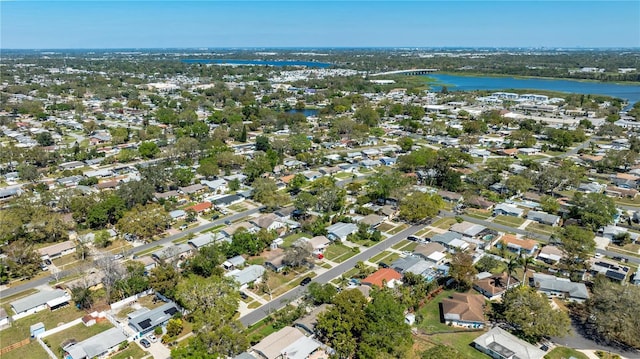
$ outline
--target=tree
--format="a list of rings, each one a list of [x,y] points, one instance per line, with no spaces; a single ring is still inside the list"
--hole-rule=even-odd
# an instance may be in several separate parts
[[[513,274],[514,273],[516,268],[520,267],[520,263],[517,259],[513,258],[510,258],[508,262],[507,261],[506,270],[508,275],[506,287],[509,288],[511,279]]]
[[[139,145],[138,150],[140,154],[143,158],[153,158],[157,154],[161,151],[160,150],[155,142],[144,142]]]
[[[362,332],[361,340],[357,354],[357,358],[371,358],[371,359],[383,357],[398,358],[405,357],[413,343],[410,327],[405,323],[404,316],[404,308],[396,300],[392,293],[386,290],[373,292],[371,302],[365,307],[366,321],[366,329]]]
[[[344,203],[346,195],[346,191],[338,186],[337,185],[335,179],[328,177],[323,177],[314,181],[311,185],[310,193],[316,197],[317,203],[317,209],[322,212],[328,212],[337,211],[341,209]]]
[[[178,284],[176,291],[177,300],[187,310],[194,323],[195,338],[191,340],[187,346],[173,351],[172,358],[209,357],[232,357],[246,350],[249,344],[242,332],[242,325],[234,318],[240,297],[235,283],[231,278],[215,276],[205,278],[191,275]]]
[[[364,107],[360,108],[355,112],[354,117],[355,120],[370,127],[374,127],[378,125],[379,120],[380,120],[378,112],[369,106]]]
[[[162,340],[163,343],[169,343],[175,340],[180,333],[182,332],[183,328],[183,322],[181,318],[173,318],[168,321],[166,327],[166,333]]]
[[[300,267],[308,263],[310,258],[312,254],[312,247],[308,242],[299,240],[298,242],[294,243],[294,245],[284,250],[283,264],[293,268]]]
[[[267,178],[257,178],[253,184],[253,199],[261,203],[266,206],[268,210],[272,211],[289,202],[290,198],[286,193],[278,191],[277,185],[274,180]]]
[[[177,168],[173,170],[173,177],[179,186],[186,186],[190,185],[193,180],[195,176],[191,169],[187,168]]]
[[[261,135],[256,137],[256,141],[255,146],[256,151],[260,151],[265,152],[271,148],[268,137],[264,136],[265,135]]]
[[[312,282],[307,286],[308,297],[314,305],[320,305],[326,303],[332,303],[334,296],[338,293],[336,287],[330,283],[320,284],[316,282]]]
[[[76,305],[77,309],[90,309],[93,303],[93,300],[92,296],[91,291],[88,287],[84,286],[76,286],[71,288],[71,299]]]
[[[197,254],[190,259],[189,260],[187,266],[190,272],[198,275],[207,278],[213,275],[217,275],[219,276],[223,274],[222,268],[219,266],[227,259],[223,250],[219,245],[209,245],[199,249]]]
[[[519,257],[519,263],[523,268],[523,278],[521,283],[523,286],[526,282],[526,279],[527,271],[530,265],[535,264],[535,259],[531,256],[524,255]]]
[[[125,202],[126,207],[130,209],[137,204],[144,205],[150,202],[154,199],[154,186],[146,181],[129,181],[120,185],[115,193]]]
[[[413,139],[409,137],[403,137],[399,139],[398,138],[397,145],[400,146],[401,150],[405,152],[410,151],[414,143]]]
[[[365,330],[367,323],[365,308],[367,304],[367,300],[359,290],[345,290],[335,296],[333,306],[318,316],[316,327],[319,337],[325,340],[336,352],[337,357],[342,358],[350,358],[356,353],[362,332]]]
[[[150,286],[156,291],[169,298],[176,299],[176,288],[181,279],[181,276],[174,266],[167,263],[162,263],[162,264],[152,269],[150,274],[149,281]]]
[[[582,314],[582,322],[588,332],[595,332],[610,344],[621,344],[640,349],[640,287],[615,283],[602,276],[598,276],[594,281],[591,296],[584,305],[585,310]]]
[[[477,274],[477,271],[473,264],[473,257],[469,254],[465,252],[456,252],[452,257],[450,274],[452,278],[457,282],[458,288],[465,289],[470,288],[473,282],[475,274]]]
[[[517,175],[513,175],[506,180],[505,185],[509,191],[511,195],[521,194],[527,191],[531,187],[532,183],[530,179],[523,176]]]
[[[38,143],[39,145],[44,147],[53,145],[54,141],[52,136],[50,132],[46,131],[37,134],[35,139]]]
[[[401,175],[398,171],[389,170],[370,176],[368,180],[369,196],[376,199],[381,199],[385,200],[391,196],[400,196],[402,191],[412,182],[409,178]]]
[[[570,322],[569,318],[566,312],[553,309],[550,304],[549,299],[543,294],[538,293],[535,289],[528,286],[518,286],[507,291],[503,297],[503,314],[505,319],[516,328],[516,335],[532,343],[538,343],[543,337],[556,336],[561,336],[569,332]]]
[[[102,230],[95,233],[94,238],[94,245],[99,248],[104,248],[108,247],[111,243],[111,240],[110,235],[106,230]]]
[[[414,223],[418,223],[429,219],[435,217],[444,206],[444,203],[441,197],[435,194],[432,194],[420,192],[414,192],[400,199],[400,207],[399,216],[406,221]]]
[[[572,203],[573,205],[570,211],[571,216],[579,219],[582,226],[586,227],[593,231],[597,231],[602,227],[612,222],[617,212],[616,204],[612,198],[602,193],[592,193],[584,194],[576,191]]]
[[[40,175],[36,167],[36,166],[29,164],[25,163],[21,163],[17,168],[18,174],[20,178],[21,179],[27,181],[34,181],[40,177]]]
[[[558,213],[559,209],[560,209],[560,205],[556,199],[551,196],[545,195],[541,197],[540,201],[540,205],[543,211],[549,213],[554,214]]]
[[[124,214],[122,218],[117,222],[116,226],[120,232],[125,233],[132,234],[143,240],[150,239],[155,235],[161,233],[169,226],[171,219],[170,217],[163,207],[158,204],[149,204],[144,206],[138,204]]]
[[[586,269],[587,261],[595,250],[594,232],[573,225],[569,225],[561,229],[558,233],[554,234],[554,237],[559,238],[564,255],[561,264],[567,269],[573,272],[579,272],[582,270]]]

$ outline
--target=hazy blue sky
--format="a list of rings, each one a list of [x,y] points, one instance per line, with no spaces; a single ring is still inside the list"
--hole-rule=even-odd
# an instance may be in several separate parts
[[[179,1],[51,1],[0,0],[0,48],[145,48],[168,47],[433,47],[478,46],[501,47],[640,47],[640,1],[445,1],[310,1],[197,1],[193,2]]]

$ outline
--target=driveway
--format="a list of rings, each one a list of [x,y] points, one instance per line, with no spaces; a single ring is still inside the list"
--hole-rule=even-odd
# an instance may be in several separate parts
[[[169,349],[160,342],[160,338],[156,343],[151,343],[151,346],[149,348],[145,348],[141,346],[138,339],[136,342],[144,351],[148,352],[152,355],[154,359],[170,359],[171,355]]]

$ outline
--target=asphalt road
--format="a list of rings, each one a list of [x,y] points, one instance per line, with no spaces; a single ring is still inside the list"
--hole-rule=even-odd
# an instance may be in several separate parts
[[[418,231],[422,226],[412,226],[388,238],[343,262],[324,273],[314,278],[312,282],[323,284],[341,275],[355,266],[358,261],[365,261]],[[247,327],[258,322],[266,317],[271,313],[282,308],[288,303],[302,296],[307,288],[304,287],[298,287],[269,302],[240,318],[240,321]]]
[[[241,212],[215,220],[210,223],[196,227],[188,229],[179,233],[160,239],[156,241],[132,248],[124,253],[125,257],[137,254],[157,246],[166,244],[183,237],[191,233],[197,233],[224,224],[225,221],[234,221],[245,217],[260,211],[260,208],[255,208]],[[47,284],[53,280],[54,280],[52,276],[46,276],[46,277],[30,281],[24,284],[17,285],[0,291],[0,298],[9,296]],[[75,272],[75,268],[71,270],[67,270],[59,272],[59,278],[63,278]]]

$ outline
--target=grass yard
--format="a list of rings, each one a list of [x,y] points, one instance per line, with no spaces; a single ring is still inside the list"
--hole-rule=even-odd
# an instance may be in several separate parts
[[[526,228],[526,230],[535,233],[545,235],[550,235],[554,233],[555,232],[554,227],[547,225],[542,224],[535,222],[531,222]]]
[[[369,259],[369,262],[376,263],[378,263],[381,259],[386,257],[393,252],[385,251],[384,251],[382,252],[381,252]]]
[[[136,255],[138,258],[148,255],[158,250],[163,248],[162,246],[158,245],[136,254]]]
[[[62,353],[62,344],[72,339],[78,342],[82,341],[109,329],[114,327],[109,321],[104,321],[88,327],[81,323],[58,333],[53,334],[42,339],[51,348],[54,353]]]
[[[249,309],[254,309],[258,308],[262,305],[261,303],[257,301],[254,301],[248,304],[248,306]]]
[[[216,232],[220,230],[220,229],[225,227],[227,225],[221,224],[219,225],[217,225],[204,231],[201,232],[203,233],[212,232]]]
[[[494,218],[493,222],[499,224],[505,225],[513,227],[518,227],[524,223],[526,219],[518,217],[510,216],[499,215]]]
[[[566,359],[570,358],[583,359],[588,359],[588,356],[576,350],[564,347],[555,347],[552,351],[545,355],[544,359]]]
[[[49,357],[47,353],[38,342],[32,341],[31,343],[22,347],[13,350],[2,355],[2,359],[23,359],[27,358],[32,359],[48,359]],[[4,342],[2,342],[2,346],[5,347]]]
[[[249,327],[246,331],[246,336],[252,344],[257,343],[265,337],[277,331],[277,329],[273,327],[273,325],[269,317]]]
[[[20,341],[29,337],[30,335],[30,326],[36,323],[41,322],[45,325],[45,329],[48,330],[56,327],[60,324],[69,322],[81,317],[86,314],[84,311],[77,310],[74,306],[70,305],[63,308],[58,309],[54,311],[44,310],[29,316],[16,320],[18,321],[13,322],[11,327],[0,331],[0,341],[3,347]]]
[[[330,269],[333,267],[328,263],[321,263],[320,266],[326,269]]]
[[[52,263],[56,266],[61,269],[65,269],[65,266],[69,265],[76,262],[81,261],[74,255],[76,254],[69,254],[52,260]]]
[[[340,172],[333,175],[336,179],[343,180],[348,179],[353,177],[353,175],[352,173]]]
[[[428,233],[431,231],[429,227],[426,227],[416,232],[414,235],[418,237],[423,237]]]
[[[429,337],[433,342],[451,347],[457,350],[462,356],[462,358],[469,359],[491,359],[488,355],[482,353],[471,346],[471,342],[484,333],[480,331],[469,331],[471,332],[466,332],[442,334],[438,334],[430,336]]]
[[[407,224],[402,224],[387,232],[391,234],[396,234],[408,228],[410,226]]]
[[[328,260],[340,263],[351,257],[356,254],[353,249],[342,244],[333,243],[326,248],[324,252],[324,257]]]
[[[439,304],[441,300],[446,298],[454,292],[453,290],[448,290],[442,292],[421,308],[419,309],[418,313],[422,315],[422,321],[417,326],[428,334],[451,331],[452,327],[440,322],[440,313]]]
[[[227,207],[229,209],[238,212],[242,212],[246,210],[248,210],[247,209],[246,205],[241,204],[237,203],[238,204],[234,204]]]
[[[489,211],[479,209],[469,208],[465,210],[466,215],[470,216],[471,217],[482,219],[487,219],[492,216],[492,213]]]
[[[114,359],[128,359],[132,358],[135,359],[139,359],[144,357],[148,354],[142,350],[138,345],[132,342],[128,347],[128,348],[118,353],[111,357],[109,358]]]
[[[389,223],[382,222],[384,223],[382,223],[375,228],[382,232],[387,232],[393,229],[395,226]]]
[[[283,239],[283,242],[282,247],[285,248],[291,247],[298,239],[303,238],[311,238],[310,236],[305,233],[299,232],[301,233],[295,233],[288,236]]]
[[[452,225],[456,223],[456,218],[447,217],[446,218],[442,218],[437,220],[431,224],[431,227],[439,228],[444,230],[448,230],[451,226]]]
[[[402,240],[392,246],[391,248],[398,250],[400,250],[400,248],[402,248],[412,242],[408,240]]]
[[[405,251],[410,251],[412,252],[417,247],[419,243],[415,242],[410,242],[410,243],[400,248],[400,250]]]

